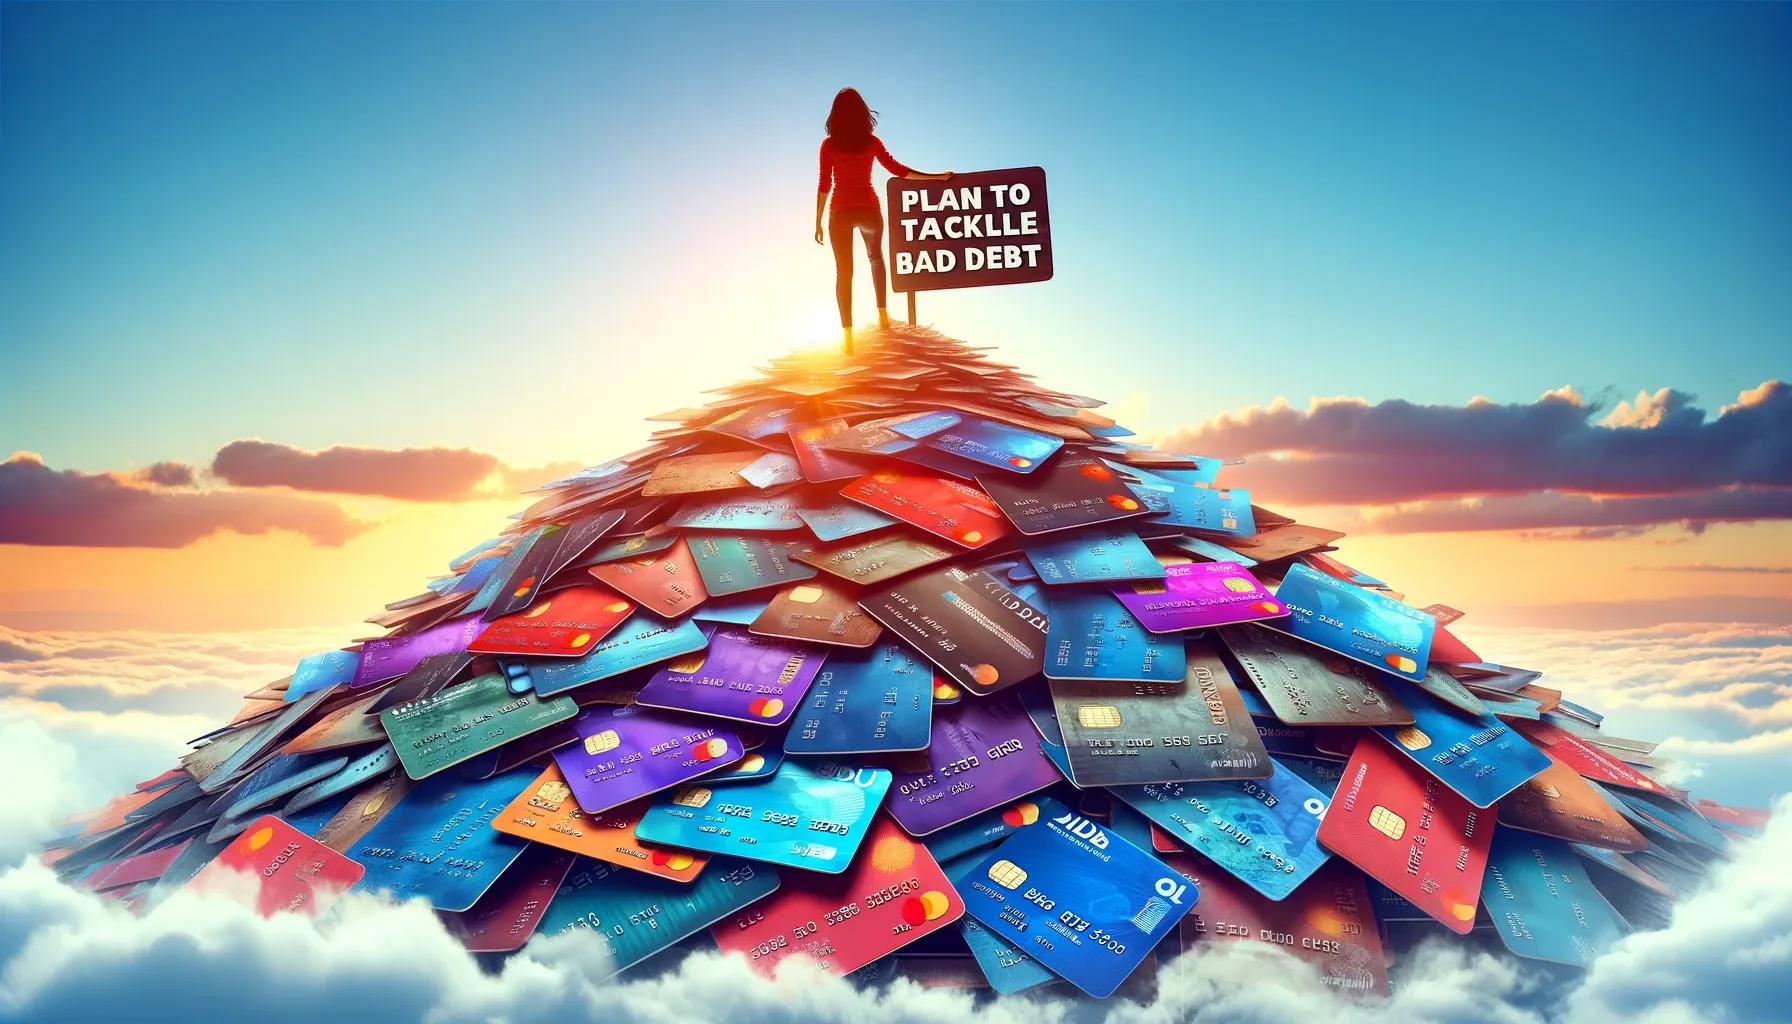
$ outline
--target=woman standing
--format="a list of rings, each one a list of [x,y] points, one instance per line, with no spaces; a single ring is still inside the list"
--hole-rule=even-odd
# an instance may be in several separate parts
[[[826,122],[827,135],[821,143],[814,237],[817,244],[823,243],[822,219],[832,192],[833,200],[827,231],[836,266],[836,296],[847,352],[852,350],[852,232],[856,228],[862,236],[872,273],[880,328],[890,325],[886,301],[887,279],[883,255],[884,222],[876,191],[871,184],[871,166],[873,158],[891,174],[914,180],[946,180],[952,172],[931,174],[915,171],[896,161],[873,133],[877,117],[857,90],[849,87],[838,91]]]

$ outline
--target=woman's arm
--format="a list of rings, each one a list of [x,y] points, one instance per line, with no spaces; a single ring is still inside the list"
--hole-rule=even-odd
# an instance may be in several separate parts
[[[948,180],[954,172],[927,173],[915,170],[894,159],[881,141],[873,136],[874,154],[879,163],[892,175],[909,180]]]
[[[815,216],[814,239],[817,244],[822,244],[824,240],[822,224],[823,216],[829,195],[825,190],[817,193]]]
[[[904,177],[908,180],[948,180],[953,176],[954,172],[950,170],[937,173],[929,173],[911,170]]]

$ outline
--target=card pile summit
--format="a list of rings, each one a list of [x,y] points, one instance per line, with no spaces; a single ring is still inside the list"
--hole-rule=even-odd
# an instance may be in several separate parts
[[[387,633],[305,658],[168,771],[74,823],[42,857],[67,881],[137,908],[180,886],[212,887],[269,913],[317,913],[345,889],[428,904],[471,951],[503,957],[537,934],[588,928],[626,971],[672,948],[720,947],[764,969],[797,956],[868,985],[900,975],[934,986],[1148,995],[1160,959],[1202,943],[1265,940],[1312,964],[1342,993],[1387,994],[1390,965],[1419,939],[1452,933],[1532,959],[1584,966],[1630,930],[1657,927],[1733,840],[1760,832],[1767,814],[1699,801],[1664,783],[1652,743],[1605,734],[1600,717],[1524,670],[1487,662],[1447,630],[1458,610],[1410,605],[1387,584],[1332,557],[1341,534],[1276,513],[1227,483],[1219,459],[1152,450],[1082,397],[1050,390],[979,350],[925,328],[891,327],[848,356],[790,355],[703,407],[666,413],[647,447],[549,484],[501,535],[449,560],[447,574],[369,619]]]

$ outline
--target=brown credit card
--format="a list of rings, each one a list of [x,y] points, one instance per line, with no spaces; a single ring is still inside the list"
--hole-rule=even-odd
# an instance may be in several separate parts
[[[1250,538],[1226,537],[1219,540],[1223,545],[1260,562],[1270,562],[1315,550],[1326,549],[1335,541],[1345,536],[1344,532],[1297,524],[1261,530]]]
[[[748,627],[751,633],[829,645],[863,648],[873,645],[883,632],[883,626],[858,604],[856,592],[841,585],[813,579],[782,588]]]
[[[1389,994],[1386,959],[1363,874],[1344,861],[1333,859],[1282,901],[1271,901],[1205,858],[1180,852],[1161,857],[1168,866],[1194,881],[1200,894],[1194,908],[1178,926],[1183,951],[1199,943],[1244,940],[1266,941],[1319,968],[1325,984],[1341,992]]]
[[[1374,678],[1374,670],[1288,635],[1252,624],[1221,626],[1214,632],[1281,721],[1291,725],[1340,725],[1371,726],[1412,724],[1414,716],[1391,690],[1390,686]]]
[[[415,784],[402,770],[395,769],[364,787],[316,833],[314,839],[337,852],[345,852],[363,837],[410,792]]]
[[[354,747],[386,740],[386,735],[377,715],[364,713],[383,695],[376,693],[331,711],[287,743],[279,752],[286,754],[315,753]]]
[[[1086,453],[1072,452],[1061,454],[1038,471],[1026,475],[1011,473],[978,474],[976,480],[1008,519],[1026,537],[1146,516],[1151,512],[1106,461]]]
[[[874,585],[956,556],[959,552],[914,533],[905,532],[884,534],[868,539],[856,539],[833,545],[819,545],[810,550],[793,552],[792,558],[848,582],[862,586]]]
[[[763,455],[762,449],[681,456],[667,459],[657,465],[640,493],[646,497],[664,495],[705,493],[749,488],[751,484],[738,473]]]
[[[1005,583],[987,573],[949,566],[896,582],[892,587],[866,593],[860,604],[903,641],[924,655],[956,682],[978,694],[989,694],[1024,681],[1042,672],[1048,615],[1013,592]]]
[[[680,883],[691,883],[707,864],[708,856],[681,849],[641,843],[633,833],[651,801],[643,799],[596,814],[585,813],[577,804],[560,768],[552,763],[492,821],[492,828],[510,835]]]
[[[1649,848],[1648,840],[1571,767],[1551,755],[1550,766],[1497,801],[1497,820],[1500,825],[1553,836],[1570,841],[1624,852],[1632,852]]]
[[[707,600],[708,593],[698,572],[695,559],[686,541],[680,540],[661,552],[645,557],[594,565],[588,570],[593,577],[660,617],[671,618],[685,614]]]

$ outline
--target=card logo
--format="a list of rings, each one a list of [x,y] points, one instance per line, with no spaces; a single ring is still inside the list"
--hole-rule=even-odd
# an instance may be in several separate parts
[[[1052,821],[1072,834],[1088,842],[1097,849],[1106,849],[1110,843],[1104,830],[1098,825],[1073,813],[1065,813]]]
[[[1170,905],[1165,901],[1154,896],[1148,899],[1144,906],[1132,916],[1131,921],[1142,932],[1149,933],[1159,925],[1170,910]]]

